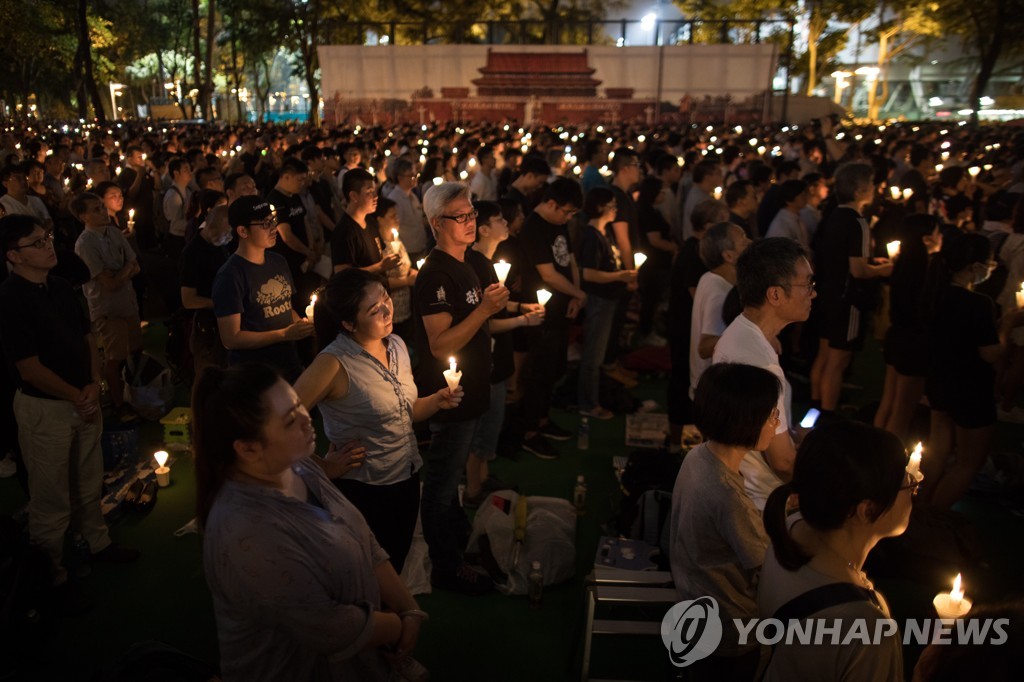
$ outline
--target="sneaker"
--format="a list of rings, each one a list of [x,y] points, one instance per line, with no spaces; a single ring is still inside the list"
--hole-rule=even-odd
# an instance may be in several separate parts
[[[525,439],[522,444],[523,449],[527,450],[542,459],[550,460],[557,459],[559,455],[558,451],[554,447],[547,438],[539,433],[532,437]]]
[[[574,433],[560,427],[554,422],[550,420],[539,428],[539,432],[549,439],[557,441],[566,441],[570,440]]]
[[[130,563],[135,561],[139,558],[140,554],[138,550],[120,545],[113,542],[102,550],[92,554],[92,559],[96,561],[110,563]]]
[[[17,465],[13,458],[9,455],[1,460],[0,461],[0,478],[8,478],[14,475],[17,471]]]
[[[478,573],[470,568],[467,564],[463,563],[454,572],[448,573],[433,571],[431,577],[431,585],[436,588],[460,593],[473,596],[482,595],[494,590],[494,584],[490,577]]]

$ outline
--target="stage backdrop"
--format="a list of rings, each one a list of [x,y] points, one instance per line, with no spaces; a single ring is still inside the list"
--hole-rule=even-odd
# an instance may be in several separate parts
[[[770,90],[777,59],[776,47],[769,44],[747,45],[688,45],[659,47],[467,45],[392,46],[323,46],[319,48],[323,95],[330,119],[357,112],[364,115],[370,105],[387,120],[401,110],[399,118],[426,117],[493,117],[517,110],[527,119],[550,117],[555,107],[560,111],[612,112],[630,118],[647,109],[649,115],[657,98],[684,111],[714,102],[740,107]]]

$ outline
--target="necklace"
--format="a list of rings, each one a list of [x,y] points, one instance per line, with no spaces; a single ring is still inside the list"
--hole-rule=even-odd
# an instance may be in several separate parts
[[[863,570],[855,566],[853,562],[848,560],[841,554],[833,548],[819,536],[819,543],[834,556],[844,563],[846,567],[856,578],[860,584],[870,590],[874,590],[873,584],[866,575]]]

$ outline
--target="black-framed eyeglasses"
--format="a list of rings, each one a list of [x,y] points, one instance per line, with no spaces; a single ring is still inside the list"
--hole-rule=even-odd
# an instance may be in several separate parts
[[[44,236],[27,244],[17,245],[10,247],[13,250],[20,250],[26,248],[42,249],[54,241],[54,235],[53,231],[47,231]]]
[[[797,287],[806,289],[810,294],[816,290],[816,281],[812,276],[806,283],[790,282],[780,286],[788,290],[789,287]]]
[[[558,206],[557,210],[570,219],[578,213],[579,213],[580,209],[572,206]]]
[[[444,219],[451,220],[460,225],[468,223],[470,220],[474,220],[479,214],[479,212],[475,210],[474,210],[456,215],[441,215],[440,217]]]
[[[275,217],[272,215],[267,217],[261,221],[250,223],[249,226],[251,228],[261,228],[265,230],[270,230],[276,227],[278,223]]]

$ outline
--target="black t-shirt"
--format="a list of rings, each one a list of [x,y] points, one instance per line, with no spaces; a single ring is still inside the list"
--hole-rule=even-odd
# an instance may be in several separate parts
[[[493,366],[489,383],[494,384],[507,379],[514,373],[513,346],[513,331],[491,335],[492,359]],[[482,288],[498,283],[498,278],[492,264],[497,260],[490,261],[481,253],[471,248],[466,251],[465,262],[472,267],[480,282]],[[492,317],[492,319],[505,319],[516,316],[504,310]]]
[[[526,255],[522,248],[522,244],[518,236],[509,236],[506,240],[500,243],[494,253],[493,262],[503,260],[510,265],[509,273],[506,278],[505,285],[510,291],[510,300],[520,302],[527,301],[523,297],[523,267],[527,264]]]
[[[267,202],[275,208],[279,222],[288,224],[293,235],[308,247],[309,241],[305,221],[307,212],[300,196],[296,194],[288,196],[275,188],[266,197]],[[288,246],[279,235],[274,247],[274,251],[284,256],[291,270],[293,279],[297,279],[301,273],[301,266],[306,259],[304,255]]]
[[[362,227],[346,212],[339,221],[331,237],[331,244],[332,264],[336,266],[341,265],[346,265],[359,268],[369,267],[381,261],[381,243],[377,234],[377,230],[372,228],[368,220],[366,229]]]
[[[445,313],[451,315],[451,327],[460,324],[476,309],[482,299],[484,289],[473,267],[436,248],[430,252],[415,282],[413,296],[416,313],[416,344],[419,361],[416,371],[416,382],[421,395],[430,395],[447,386],[442,372],[449,368],[448,358],[438,359],[432,355],[423,322],[423,317]],[[466,393],[456,409],[439,411],[433,418],[440,422],[454,422],[475,419],[490,408],[490,381],[492,366],[490,337],[486,324],[481,326],[466,345],[454,352],[458,370],[462,372],[461,385]]]
[[[606,272],[616,272],[618,268],[607,237],[605,233],[592,225],[588,224],[583,228],[580,261],[578,265],[581,269],[588,269]],[[583,279],[582,288],[587,294],[607,299],[618,299],[625,289],[625,283],[621,282],[595,283]]]
[[[638,216],[641,233],[641,243],[644,253],[648,256],[644,267],[649,267],[653,269],[666,271],[671,267],[672,253],[652,247],[647,235],[651,233],[658,233],[664,241],[672,242],[671,228],[661,212],[652,206],[643,205],[637,207]]]
[[[615,196],[617,209],[616,215],[612,222],[625,222],[628,226],[628,232],[630,243],[634,252],[643,250],[647,239],[641,233],[640,221],[637,207],[630,193],[625,192],[616,185],[609,185],[611,190]]]
[[[316,205],[328,216],[333,217],[333,192],[327,180],[322,177],[310,184],[309,191]]]
[[[212,299],[213,283],[217,273],[227,260],[229,255],[226,247],[213,245],[200,235],[194,239],[184,248],[179,262],[180,282],[181,287],[195,288],[198,296]]]
[[[672,265],[670,279],[668,329],[670,337],[687,343],[690,335],[691,317],[693,306],[693,299],[689,291],[690,287],[695,289],[701,277],[707,270],[699,255],[700,239],[691,237],[686,240]]]
[[[522,193],[519,189],[513,186],[509,186],[507,191],[502,198],[513,199],[519,203],[523,211],[524,216],[528,216],[532,211],[532,206],[528,197]]]
[[[848,206],[839,206],[828,215],[818,229],[819,238],[815,276],[818,295],[814,304],[821,309],[839,303],[847,292],[847,288],[850,281],[849,258],[854,257],[867,257],[868,226],[858,212]]]
[[[284,329],[292,324],[292,295],[294,287],[288,266],[283,256],[267,250],[263,264],[255,264],[236,254],[231,255],[218,272],[214,280],[212,294],[215,315],[220,318],[237,314],[241,316],[240,329],[244,331],[263,332]],[[288,373],[299,364],[295,343],[286,341],[255,349],[233,349],[228,352],[228,362],[233,365],[244,362],[266,362]]]
[[[72,386],[80,389],[91,383],[91,356],[86,336],[90,331],[90,321],[80,300],[66,280],[50,275],[45,285],[32,283],[13,273],[0,286],[0,317],[3,321],[0,331],[0,341],[3,345],[4,356],[12,371],[16,362],[32,357],[38,357],[41,364]],[[25,394],[40,398],[63,399],[44,392],[20,379],[20,388]]]
[[[943,404],[955,395],[956,401],[962,404],[973,402],[990,403],[994,400],[995,371],[993,365],[983,360],[978,348],[999,343],[995,320],[995,306],[989,297],[950,284],[942,293],[929,327],[930,337],[930,359],[927,380],[928,394],[944,397]]]
[[[540,289],[547,289],[553,295],[546,307],[545,325],[555,321],[562,322],[565,318],[571,298],[547,285],[541,278],[537,269],[537,265],[550,264],[558,272],[571,282],[573,281],[571,257],[572,253],[567,226],[550,224],[534,211],[526,218],[519,238],[527,261],[523,266],[523,302],[537,302],[536,291]]]

